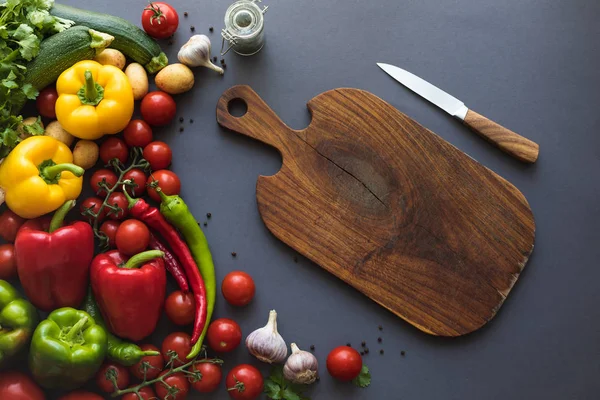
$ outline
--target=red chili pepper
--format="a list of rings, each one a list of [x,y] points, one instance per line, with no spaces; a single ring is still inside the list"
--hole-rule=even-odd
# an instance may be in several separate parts
[[[150,238],[149,247],[154,250],[158,250],[164,252],[164,262],[166,268],[171,274],[177,282],[180,289],[183,293],[189,293],[189,288],[186,276],[178,260],[162,241],[153,234],[151,234]]]
[[[182,239],[177,231],[173,228],[156,207],[152,207],[142,199],[134,199],[130,197],[126,190],[124,192],[129,202],[130,216],[144,222],[163,237],[178,258],[186,273],[195,300],[196,308],[196,312],[191,343],[195,344],[198,340],[204,328],[207,318],[207,297],[205,284],[192,255],[186,243]]]

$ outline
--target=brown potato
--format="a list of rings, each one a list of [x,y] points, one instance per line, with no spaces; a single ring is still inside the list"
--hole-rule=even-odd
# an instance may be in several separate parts
[[[99,147],[94,141],[86,140],[79,140],[76,144],[73,151],[73,163],[87,170],[93,167],[97,163],[99,155]]]
[[[180,94],[188,91],[194,86],[194,76],[192,71],[186,66],[177,62],[176,64],[171,64],[159,71],[155,78],[155,83],[159,89],[170,94]]]
[[[130,63],[125,70],[125,73],[129,80],[134,96],[134,100],[141,100],[148,92],[148,77],[146,72],[143,66],[137,63]]]
[[[74,136],[73,136],[64,129],[58,121],[53,121],[48,124],[45,131],[45,135],[52,137],[62,142],[70,147],[74,140]]]
[[[125,56],[119,51],[115,49],[107,48],[97,55],[94,59],[96,61],[103,65],[112,65],[122,70],[125,66],[126,60]]]

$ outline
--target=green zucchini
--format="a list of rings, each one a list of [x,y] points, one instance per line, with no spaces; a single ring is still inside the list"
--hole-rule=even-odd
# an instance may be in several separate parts
[[[76,25],[84,25],[94,29],[102,31],[114,36],[114,41],[110,47],[120,51],[134,61],[144,66],[149,73],[153,74],[165,67],[168,63],[168,58],[162,51],[157,42],[149,36],[141,29],[126,20],[122,18],[106,14],[84,10],[69,6],[59,4],[55,4],[50,12],[54,16],[74,21]]]

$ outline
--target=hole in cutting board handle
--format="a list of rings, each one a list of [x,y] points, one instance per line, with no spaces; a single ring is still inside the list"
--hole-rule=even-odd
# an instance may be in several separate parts
[[[247,104],[243,99],[239,98],[234,98],[229,101],[227,107],[229,114],[230,114],[235,117],[239,118],[243,116],[247,113],[248,108]]]

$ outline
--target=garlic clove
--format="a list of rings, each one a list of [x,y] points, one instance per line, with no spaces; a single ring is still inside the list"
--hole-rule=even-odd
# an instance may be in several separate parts
[[[251,354],[261,361],[271,364],[274,363],[281,363],[286,359],[287,353],[287,347],[285,341],[278,332],[277,327],[277,314],[275,310],[270,310],[269,317],[267,324],[263,327],[256,330],[249,334],[246,340],[246,346]]]
[[[284,366],[283,372],[286,379],[294,383],[301,384],[310,384],[314,383],[318,376],[318,362],[315,356],[311,353],[306,351],[300,350],[296,344],[292,343],[291,345],[292,353],[288,358]]]
[[[218,72],[224,75],[224,70],[211,62],[211,43],[209,38],[205,35],[193,35],[181,48],[178,53],[178,59],[181,63],[191,67],[203,66]]]

